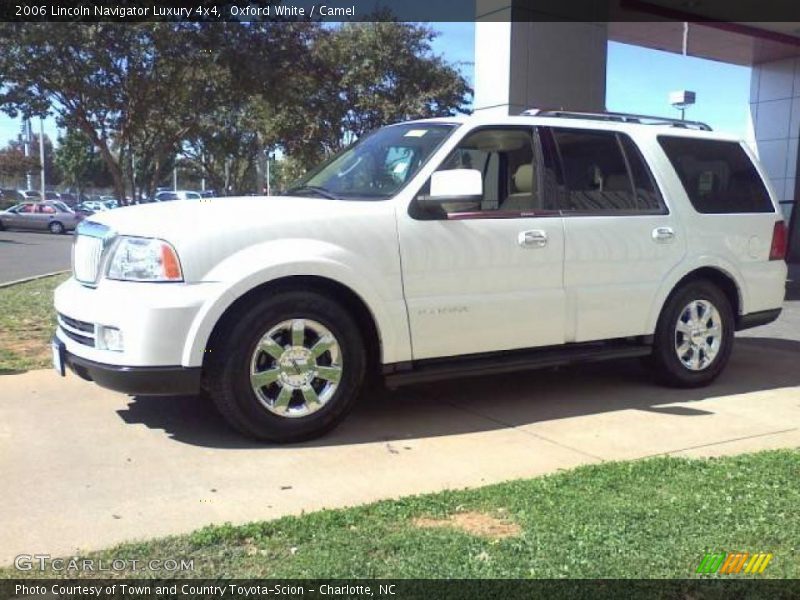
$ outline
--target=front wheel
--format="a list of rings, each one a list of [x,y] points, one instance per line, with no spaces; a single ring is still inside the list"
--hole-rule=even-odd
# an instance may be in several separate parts
[[[357,398],[364,378],[366,361],[365,347],[356,322],[344,308],[331,299],[314,293],[289,291],[277,294],[250,307],[223,337],[218,346],[210,348],[206,384],[214,403],[230,425],[246,435],[262,440],[285,443],[301,441],[317,437],[333,428],[343,419]]]
[[[706,281],[695,281],[687,284],[675,291],[664,306],[656,330],[653,351],[650,361],[657,377],[662,383],[675,387],[697,387],[707,385],[719,376],[729,360],[734,338],[735,324],[731,304],[723,292],[715,285]]]
[[[48,227],[49,231],[53,234],[60,234],[64,233],[65,229],[62,223],[55,221],[50,223]]]

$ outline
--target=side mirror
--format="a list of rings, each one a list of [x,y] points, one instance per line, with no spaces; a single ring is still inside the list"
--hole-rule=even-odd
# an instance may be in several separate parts
[[[453,169],[433,172],[430,181],[430,191],[429,195],[418,197],[419,206],[425,209],[448,213],[479,209],[483,196],[483,180],[481,171],[472,169]]]

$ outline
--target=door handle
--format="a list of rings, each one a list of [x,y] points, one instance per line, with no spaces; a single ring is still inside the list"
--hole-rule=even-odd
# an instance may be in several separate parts
[[[548,238],[546,233],[542,230],[530,230],[519,233],[518,240],[519,245],[523,247],[540,248],[547,245]]]
[[[675,235],[674,230],[670,227],[656,227],[652,232],[652,239],[657,242],[666,243],[670,242],[674,239]]]

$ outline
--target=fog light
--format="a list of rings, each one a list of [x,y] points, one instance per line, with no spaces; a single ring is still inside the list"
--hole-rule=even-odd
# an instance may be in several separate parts
[[[123,340],[123,336],[120,330],[114,327],[99,326],[98,336],[97,337],[99,349],[122,352],[124,348]]]

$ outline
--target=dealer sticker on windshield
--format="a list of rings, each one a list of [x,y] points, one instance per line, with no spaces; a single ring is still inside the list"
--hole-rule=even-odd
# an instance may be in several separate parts
[[[427,132],[427,130],[421,129],[412,129],[414,130],[410,130],[404,134],[404,137],[423,137]]]

